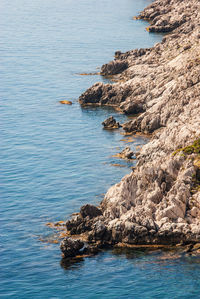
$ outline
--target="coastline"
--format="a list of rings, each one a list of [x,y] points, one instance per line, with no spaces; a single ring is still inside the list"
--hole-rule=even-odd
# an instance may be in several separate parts
[[[118,83],[110,84],[97,83],[80,96],[79,101],[82,106],[89,105],[112,106],[127,114],[135,114],[136,117],[123,125],[124,132],[131,134],[152,134],[152,138],[141,150],[136,167],[132,173],[124,177],[121,182],[110,188],[99,207],[88,205],[82,207],[79,213],[66,223],[68,237],[73,235],[73,239],[66,237],[61,243],[61,249],[65,258],[86,254],[95,254],[102,248],[122,244],[144,246],[164,246],[189,245],[188,253],[194,249],[200,250],[196,243],[200,243],[200,100],[199,92],[200,88],[200,39],[198,19],[200,15],[200,5],[199,1],[193,1],[188,4],[186,0],[181,3],[177,0],[172,1],[158,0],[149,5],[138,17],[150,21],[150,26],[146,29],[150,32],[168,32],[161,42],[151,48],[132,50],[122,54],[119,50],[115,54],[115,60],[103,65],[100,73],[105,76],[111,76]]]

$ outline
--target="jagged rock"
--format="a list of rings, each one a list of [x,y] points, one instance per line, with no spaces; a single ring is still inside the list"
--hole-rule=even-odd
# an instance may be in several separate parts
[[[102,106],[108,106],[117,107],[119,108],[120,103],[124,101],[131,91],[128,87],[126,88],[119,88],[118,84],[104,84],[100,82],[95,84],[83,93],[79,98],[79,103],[83,106],[89,105]]]
[[[130,98],[126,98],[126,101],[122,102],[120,105],[120,110],[125,113],[128,114],[137,114],[141,113],[145,111],[145,105],[144,105],[145,103],[140,100],[138,101],[134,99],[133,100],[130,96]]]
[[[106,231],[106,227],[103,221],[99,220],[94,224],[93,229],[93,233],[95,241],[98,240],[102,240],[104,235]]]
[[[113,116],[110,116],[110,117],[102,122],[102,126],[103,125],[105,129],[116,129],[121,127],[120,123],[115,120]]]
[[[61,241],[60,248],[65,258],[71,257],[75,257],[76,255],[80,254],[81,250],[84,246],[84,242],[67,237]]]
[[[114,155],[117,157],[124,159],[132,159],[132,158],[134,154],[134,153],[131,149],[130,147],[126,147],[126,148],[121,151],[123,152],[119,152],[121,153]]]
[[[198,1],[192,1],[189,3],[185,1],[178,2],[177,0],[170,1],[166,0],[160,0],[156,2],[156,6],[154,2],[147,7],[138,17],[149,20],[152,24],[148,27],[148,31],[153,32],[170,32],[174,30],[184,24],[189,22],[194,13],[194,19],[197,15],[195,10],[198,9],[198,5],[199,5]]]
[[[87,204],[83,206],[82,206],[80,210],[80,213],[83,218],[88,217],[91,219],[92,218],[102,215],[102,211],[100,209],[93,205]]]
[[[71,219],[66,222],[66,227],[69,232],[70,230],[71,235],[75,235],[83,233],[86,231],[90,231],[92,228],[93,223],[92,218],[88,217],[90,216],[82,217],[80,213],[79,215],[76,216],[71,218]]]
[[[105,64],[101,67],[101,71],[100,74],[103,75],[114,75],[120,73],[125,70],[128,66],[128,65],[127,61],[115,60],[108,63],[109,64]]]

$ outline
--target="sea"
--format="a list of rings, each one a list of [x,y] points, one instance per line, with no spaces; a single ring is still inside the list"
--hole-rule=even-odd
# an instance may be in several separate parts
[[[49,298],[85,299],[106,298],[200,298],[200,258],[164,254],[160,251],[118,249],[106,250],[93,257],[82,259],[75,263],[63,264],[59,245],[52,241],[53,230],[46,225],[50,222],[65,221],[85,203],[99,204],[108,188],[119,181],[124,176],[130,172],[136,161],[130,162],[122,161],[112,156],[128,145],[134,151],[147,142],[148,138],[140,137],[130,138],[123,136],[122,130],[107,131],[102,128],[102,121],[112,115],[121,123],[128,121],[128,117],[117,112],[110,108],[81,108],[77,99],[85,90],[98,81],[109,84],[109,80],[97,75],[79,75],[87,73],[98,73],[101,65],[113,59],[115,51],[119,50],[123,52],[131,49],[150,47],[163,39],[161,34],[149,34],[145,29],[148,25],[146,21],[132,19],[152,1],[144,0],[0,0],[0,7],[0,298],[17,298],[21,299],[38,298],[44,299]],[[72,100],[72,105],[60,105],[61,100]]]

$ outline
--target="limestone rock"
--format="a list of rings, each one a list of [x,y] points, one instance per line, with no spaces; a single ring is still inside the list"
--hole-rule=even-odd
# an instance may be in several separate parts
[[[104,64],[101,68],[101,75],[114,75],[120,73],[125,70],[128,66],[128,65],[127,61],[115,60],[107,64]]]
[[[134,153],[131,149],[130,147],[127,147],[120,152],[120,153],[115,155],[115,156],[120,158],[123,159],[132,159],[132,158],[134,154]]]
[[[157,0],[152,3],[138,16],[151,21],[148,31],[168,32],[161,42],[148,49],[137,49],[123,53],[119,51],[115,52],[115,60],[102,67],[102,73],[109,74],[115,74],[116,83],[110,84],[96,83],[80,96],[79,101],[81,105],[88,105],[111,106],[118,109],[127,114],[135,114],[133,118],[123,125],[124,132],[133,133],[151,134],[151,138],[147,144],[143,146],[138,156],[138,161],[134,171],[108,190],[100,206],[101,214],[92,218],[86,213],[85,218],[79,215],[76,219],[69,220],[66,224],[70,233],[87,232],[90,242],[101,244],[115,244],[121,242],[132,244],[191,244],[200,243],[200,151],[190,151],[194,141],[200,138],[200,33],[200,2],[196,0],[189,1],[185,0]],[[182,150],[187,147],[188,151]],[[130,152],[127,148],[125,152]]]
[[[116,129],[121,127],[120,123],[115,120],[113,116],[110,116],[110,117],[102,122],[102,126],[103,125],[105,129]]]
[[[84,247],[84,243],[82,241],[73,239],[68,237],[67,237],[63,240],[62,241],[60,245],[60,248],[65,258],[71,257],[75,257],[76,255],[80,254],[80,250]]]

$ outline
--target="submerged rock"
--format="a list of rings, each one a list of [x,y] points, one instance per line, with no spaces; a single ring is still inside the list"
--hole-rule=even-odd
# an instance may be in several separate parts
[[[102,126],[103,125],[105,129],[117,129],[121,127],[120,123],[115,120],[113,116],[110,116],[109,118],[102,122]]]
[[[134,154],[134,153],[131,149],[130,147],[127,147],[124,149],[119,153],[113,156],[116,157],[123,159],[132,159],[132,158]]]
[[[61,100],[60,103],[63,104],[72,105],[72,102],[67,100]]]
[[[133,157],[134,153],[131,149],[130,147],[126,147],[120,154],[122,158],[129,159],[131,159]]]

